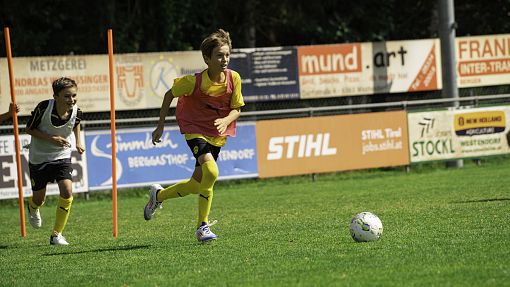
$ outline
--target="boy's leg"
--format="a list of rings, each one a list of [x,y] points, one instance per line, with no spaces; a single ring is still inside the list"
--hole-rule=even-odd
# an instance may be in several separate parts
[[[52,234],[50,237],[50,245],[67,245],[69,244],[61,234],[65,227],[69,216],[73,200],[72,189],[72,174],[73,170],[71,166],[71,160],[69,159],[58,160],[51,165],[55,175],[55,180],[57,181],[60,193],[59,201],[56,210],[56,214],[55,223]]]
[[[218,237],[208,228],[217,222],[209,223],[208,215],[209,215],[212,203],[213,197],[213,188],[219,174],[218,167],[215,160],[208,160],[202,163],[201,167],[202,171],[202,179],[200,185],[200,191],[198,199],[199,210],[198,227],[196,233],[196,237],[198,241],[205,242],[216,239]]]
[[[159,191],[157,195],[157,201],[162,202],[165,200],[173,198],[182,197],[186,196],[190,194],[195,194],[199,192],[200,183],[198,182],[192,177],[189,180],[185,180],[170,186],[164,189]]]
[[[208,223],[208,216],[210,212],[211,207],[213,198],[213,188],[216,181],[218,177],[219,173],[218,167],[215,160],[209,160],[202,163],[201,167],[202,171],[202,179],[200,185],[200,191],[198,200],[199,210],[198,226]]]
[[[47,188],[42,188],[44,189],[37,190],[33,190],[32,195],[32,196],[28,198],[28,200],[30,204],[29,208],[33,210],[37,209],[38,208],[43,205],[45,201],[46,189]]]
[[[156,211],[161,205],[164,200],[174,198],[187,196],[191,193],[196,194],[199,192],[200,184],[195,178],[195,174],[198,169],[196,168],[192,178],[188,180],[182,181],[168,187],[164,189],[159,184],[155,184],[151,185],[149,192],[149,199],[147,203],[144,208],[144,216],[145,220],[151,220],[153,217]]]
[[[55,223],[53,231],[53,235],[61,234],[65,227],[69,216],[72,204],[73,199],[72,192],[72,181],[68,179],[63,179],[58,182],[60,193],[59,201],[56,210],[56,214]]]
[[[28,202],[27,207],[29,214],[29,222],[33,228],[40,228],[42,225],[42,220],[39,208],[44,204],[46,192],[46,185],[48,181],[49,177],[46,164],[33,165],[29,163],[29,167],[31,183],[32,188],[33,192],[31,197],[28,198]]]
[[[44,203],[46,191],[46,189],[44,188],[39,190],[34,190],[32,196],[28,198],[28,202],[27,206],[29,215],[29,222],[32,227],[37,228],[37,229],[42,227],[42,220],[39,209]]]

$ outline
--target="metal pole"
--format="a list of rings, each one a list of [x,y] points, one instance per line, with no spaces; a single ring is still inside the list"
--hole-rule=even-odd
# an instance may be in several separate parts
[[[439,33],[441,45],[442,78],[442,85],[443,83],[442,94],[443,98],[451,98],[456,100],[452,102],[452,107],[455,108],[459,107],[459,96],[457,84],[456,71],[455,37],[456,23],[454,13],[454,0],[438,0],[439,20]],[[446,163],[447,167],[456,167],[458,168],[463,167],[463,160],[453,160]]]

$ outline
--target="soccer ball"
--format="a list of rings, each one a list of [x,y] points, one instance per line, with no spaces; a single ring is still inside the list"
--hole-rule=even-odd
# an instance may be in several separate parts
[[[383,230],[383,226],[381,221],[378,216],[370,212],[361,212],[352,218],[350,225],[350,232],[353,239],[357,242],[362,242],[377,241],[381,237]]]

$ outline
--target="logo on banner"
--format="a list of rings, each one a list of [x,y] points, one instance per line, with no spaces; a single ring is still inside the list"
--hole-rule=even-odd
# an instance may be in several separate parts
[[[137,105],[140,102],[144,95],[143,90],[144,85],[143,72],[143,64],[139,63],[129,63],[125,64],[119,64],[117,67],[117,78],[119,93],[121,99],[126,105],[131,106]]]
[[[309,75],[332,74],[343,73],[360,72],[362,68],[361,65],[361,44],[341,44],[339,45],[330,45],[302,47],[298,48],[298,55],[299,75]]]
[[[434,125],[435,119],[433,118],[424,117],[418,124],[421,126],[422,126],[421,131],[421,138],[422,138],[431,131],[434,127]]]
[[[296,135],[273,137],[269,139],[269,151],[267,155],[267,160],[279,160],[283,158],[291,159],[294,158],[314,157],[335,155],[337,154],[337,147],[329,147],[330,133],[320,133],[316,135],[311,134],[305,135]]]
[[[451,131],[439,128],[440,129],[435,128],[436,119],[432,117],[424,117],[417,123],[421,128],[420,139],[412,142],[411,147],[411,153],[412,157],[424,157],[429,158],[435,156],[446,156],[456,153],[451,136],[452,135]]]
[[[150,79],[151,84],[151,88],[155,95],[162,97],[172,86],[174,79],[178,77],[178,69],[180,68],[171,63],[172,59],[171,58],[168,60],[162,60],[154,64],[151,70]]]
[[[91,150],[92,155],[96,157],[105,158],[110,160],[112,159],[111,152],[104,152],[98,145],[98,141],[100,137],[101,136],[95,136],[93,140],[92,139]],[[122,177],[123,170],[121,161],[120,160],[116,158],[116,171],[117,177],[116,175],[117,180]],[[112,185],[112,177],[110,176],[107,180],[100,184],[103,185]],[[110,142],[107,146],[110,150],[112,146]]]
[[[504,111],[483,111],[479,112],[469,113],[455,114],[455,132],[457,136],[469,136],[489,134],[501,133],[505,131],[506,125],[506,119]]]

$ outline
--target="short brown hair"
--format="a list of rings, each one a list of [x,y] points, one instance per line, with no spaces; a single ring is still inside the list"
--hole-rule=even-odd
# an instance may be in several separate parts
[[[211,57],[212,56],[212,52],[214,48],[224,46],[222,45],[227,45],[229,46],[229,50],[232,50],[232,45],[229,33],[225,31],[222,29],[218,29],[203,40],[200,47],[203,56]]]
[[[77,87],[77,85],[75,81],[69,78],[65,77],[61,77],[53,81],[52,86],[54,95],[57,96],[59,92],[63,90],[64,89],[71,87]]]

